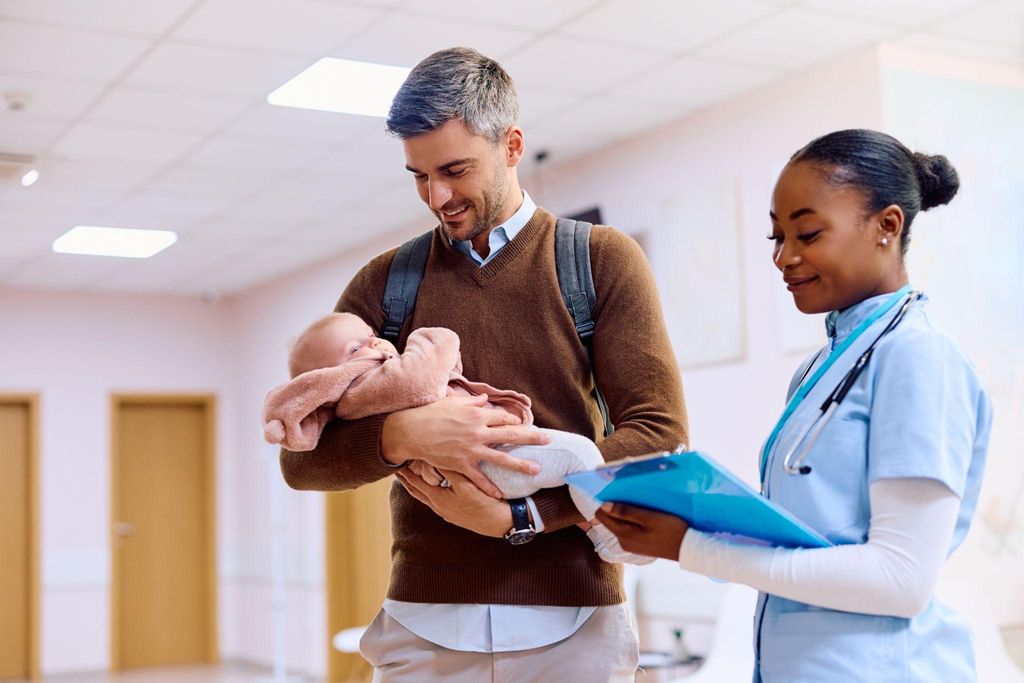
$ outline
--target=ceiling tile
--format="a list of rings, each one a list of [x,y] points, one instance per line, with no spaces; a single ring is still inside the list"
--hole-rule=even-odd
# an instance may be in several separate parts
[[[41,176],[34,188],[51,188],[58,191],[124,193],[144,183],[148,177],[152,176],[162,167],[158,164],[126,164],[74,161],[49,158],[40,163]]]
[[[102,85],[55,79],[0,73],[0,92],[25,93],[28,103],[25,109],[15,114],[0,113],[0,121],[4,121],[4,116],[26,116],[53,121],[70,121],[78,118],[91,103],[98,98],[103,89]]]
[[[132,37],[120,37],[4,21],[0,21],[0,70],[24,74],[110,81],[126,69],[148,48],[150,41]]]
[[[78,187],[68,189],[48,183],[48,176],[43,176],[36,184],[29,188],[15,188],[21,190],[6,194],[3,204],[5,209],[15,211],[37,211],[43,209],[50,211],[50,216],[66,214],[76,220],[81,220],[92,215],[98,210],[117,201],[123,194],[115,190],[88,190]]]
[[[604,146],[624,137],[629,137],[643,131],[663,124],[679,116],[678,109],[665,105],[651,105],[630,101],[621,101],[606,96],[577,106],[571,111],[550,118],[538,127],[543,131],[559,132],[570,141],[581,139],[592,138],[595,145]]]
[[[255,168],[232,169],[230,173],[219,170],[202,167],[190,162],[174,166],[157,177],[146,187],[147,191],[152,191],[165,196],[185,196],[234,202],[248,195],[259,192],[271,185],[280,174],[279,170],[275,168],[253,169]]]
[[[110,92],[89,114],[88,121],[103,124],[124,125],[137,128],[147,127],[206,134],[218,128],[245,109],[252,106],[251,99],[238,97],[234,98],[188,95],[180,93],[160,92],[122,86]]]
[[[1016,48],[1019,55],[1024,56],[1024,3],[1020,0],[998,0],[994,2],[983,3],[975,9],[961,13],[946,21],[929,27],[929,31],[953,37],[987,43],[995,43]]]
[[[105,225],[120,227],[175,230],[180,231],[199,221],[218,215],[226,209],[230,202],[226,200],[218,200],[209,198],[185,197],[178,195],[165,195],[150,191],[142,191],[135,193],[100,213],[97,218]]]
[[[656,47],[675,52],[688,50],[769,15],[778,10],[768,5],[748,0],[722,0],[712,3],[701,0],[677,0],[667,3],[662,0],[613,0],[559,29],[560,33],[593,40],[629,44],[647,48]]]
[[[63,223],[45,224],[33,224],[29,222],[24,222],[18,219],[19,214],[6,211],[0,211],[0,219],[5,227],[0,232],[0,253],[7,257],[16,257],[21,259],[42,254],[51,249],[52,242],[72,226]]]
[[[45,151],[60,135],[69,125],[65,123],[53,123],[34,121],[15,114],[0,112],[0,152],[37,155]]]
[[[547,37],[504,61],[503,65],[518,85],[563,89],[569,93],[587,93],[599,91],[667,60],[666,53],[608,45],[598,42],[556,37]]]
[[[154,36],[164,32],[185,13],[195,0],[161,0],[157,2],[126,2],[122,0],[89,0],[85,2],[68,2],[64,0],[0,0],[0,17],[11,17],[95,29],[130,32]]]
[[[548,90],[529,86],[516,86],[519,103],[521,125],[528,128],[530,124],[535,123],[554,113],[564,110],[572,103],[579,100],[578,96],[570,95],[561,90],[553,89]]]
[[[699,54],[727,62],[755,66],[795,70],[819,63],[851,49],[896,36],[901,30],[893,24],[869,23],[847,18],[838,18],[791,9],[774,15],[748,29],[739,31],[701,50]]]
[[[384,123],[382,118],[321,111],[274,105],[264,102],[253,107],[251,111],[232,124],[225,133],[240,137],[253,136],[315,141],[322,143],[325,147],[361,135],[384,135]]]
[[[218,137],[208,142],[186,160],[189,164],[210,169],[246,169],[273,170],[282,175],[300,168],[304,168],[317,161],[326,153],[323,145],[305,142],[284,141],[277,139],[260,141]]]
[[[898,44],[909,48],[947,55],[1000,62],[1024,68],[1022,61],[1022,51],[1017,48],[997,43],[968,40],[926,32],[915,32],[897,41]]]
[[[688,57],[683,57],[623,85],[615,89],[613,96],[655,103],[661,103],[681,107],[694,108],[716,100],[721,100],[770,81],[782,75],[782,70],[732,65]]]
[[[465,0],[431,0],[431,2],[415,5],[411,12],[440,16],[450,19],[508,27],[514,27],[533,32],[546,32],[593,6],[602,4],[597,0],[559,0],[555,2],[548,0],[518,0],[512,12],[506,3],[496,2],[465,2]]]
[[[319,56],[365,29],[368,25],[384,15],[381,10],[306,0],[262,0],[255,2],[248,0],[209,0],[174,32],[176,38],[271,51],[277,50]]]
[[[858,0],[854,3],[847,0],[803,0],[800,8],[815,11],[878,21],[882,17],[887,22],[892,22],[907,27],[921,26],[961,11],[978,3],[978,0]]]
[[[29,261],[14,270],[5,277],[3,285],[9,287],[54,290],[63,290],[67,289],[86,290],[96,281],[102,279],[109,273],[117,268],[117,259],[109,257],[79,255],[75,254],[60,254],[48,251]]]
[[[119,127],[112,127],[89,124],[81,124],[73,128],[55,147],[56,152],[69,158],[80,160],[126,160],[170,163],[200,142],[200,137],[188,134],[167,132],[150,132]]]
[[[405,168],[406,162],[403,147],[399,140],[381,135],[347,144],[331,153],[311,168],[311,172],[322,178],[353,182],[375,181],[378,185],[388,182],[408,182],[412,189],[412,177]]]
[[[483,25],[408,14],[392,14],[386,21],[373,26],[348,43],[341,46],[333,52],[331,56],[392,65],[411,67],[435,51],[456,46],[472,47],[491,57],[497,57],[531,39],[531,35],[523,31],[488,27]]]
[[[165,43],[152,52],[126,79],[127,84],[177,89],[192,93],[219,95],[244,95],[262,98],[310,65],[311,59],[304,57],[290,57],[175,43]]]

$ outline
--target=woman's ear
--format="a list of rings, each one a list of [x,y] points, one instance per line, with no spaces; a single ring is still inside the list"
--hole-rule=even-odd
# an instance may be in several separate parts
[[[900,206],[894,204],[886,207],[876,214],[879,243],[882,247],[891,244],[898,244],[903,230],[905,217],[903,211]]]

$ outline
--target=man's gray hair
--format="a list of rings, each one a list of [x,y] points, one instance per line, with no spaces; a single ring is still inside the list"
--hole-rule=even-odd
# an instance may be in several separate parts
[[[509,128],[518,121],[518,102],[514,85],[506,71],[495,61],[470,48],[458,47],[438,51],[424,59],[412,69],[393,100],[386,121],[387,132],[403,140],[434,131],[452,119],[461,119],[472,133],[483,136],[493,142],[498,142]]]

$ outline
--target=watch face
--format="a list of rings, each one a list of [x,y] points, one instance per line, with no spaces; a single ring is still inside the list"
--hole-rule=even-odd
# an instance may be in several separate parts
[[[519,545],[527,543],[532,540],[536,534],[535,530],[531,529],[525,529],[521,530],[517,530],[508,535],[507,538],[508,542],[513,545]]]

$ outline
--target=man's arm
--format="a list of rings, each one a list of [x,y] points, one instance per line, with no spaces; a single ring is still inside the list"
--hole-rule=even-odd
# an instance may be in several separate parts
[[[591,259],[597,299],[593,312],[595,323],[592,365],[596,383],[607,402],[615,433],[597,444],[606,462],[671,449],[688,441],[687,419],[679,370],[665,324],[661,304],[650,267],[642,250],[632,238],[609,227],[595,226],[591,234]],[[547,531],[554,531],[583,521],[568,495],[567,487],[539,490],[534,498]]]
[[[486,460],[530,474],[534,473],[535,463],[517,459],[491,446],[498,443],[543,445],[549,441],[543,433],[519,426],[518,419],[504,412],[482,408],[487,399],[483,397],[452,397],[416,408],[354,420],[333,420],[327,425],[315,450],[299,453],[281,450],[281,466],[285,481],[294,488],[312,490],[345,490],[378,480],[394,473],[396,467],[408,460],[417,459],[437,467],[462,473],[489,495],[500,498],[500,491],[479,469],[479,461]],[[378,331],[384,323],[381,302],[394,250],[374,259],[355,276],[339,300],[335,311],[354,313]]]

